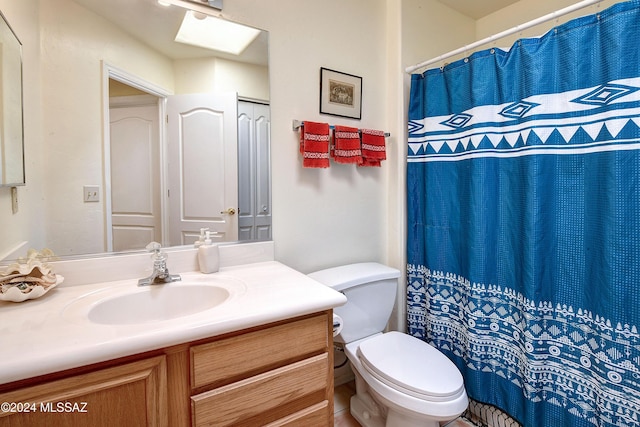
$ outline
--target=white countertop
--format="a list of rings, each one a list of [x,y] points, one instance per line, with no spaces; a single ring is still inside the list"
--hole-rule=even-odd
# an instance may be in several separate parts
[[[88,294],[107,288],[137,287],[137,279],[56,288],[38,299],[20,303],[0,302],[0,384],[166,347],[333,308],[346,302],[345,296],[276,261],[268,261],[223,268],[217,273],[206,275],[196,272],[181,273],[183,282],[200,281],[207,277],[224,279],[238,284],[235,295],[219,306],[194,314],[169,320],[131,325],[105,325],[93,323],[74,311],[65,310],[71,302]]]

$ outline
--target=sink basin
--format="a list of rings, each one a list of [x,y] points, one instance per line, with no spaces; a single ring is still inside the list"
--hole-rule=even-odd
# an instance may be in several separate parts
[[[237,295],[245,291],[244,283],[230,278],[220,279],[215,280],[207,279],[181,281],[158,285],[139,287],[131,283],[103,289],[87,294],[69,303],[63,311],[63,317],[72,321],[88,321],[95,324],[112,325],[130,325],[164,321],[196,314],[218,307]]]
[[[106,299],[95,304],[88,312],[88,319],[94,323],[105,324],[125,324],[142,323],[166,320],[189,315],[212,308],[226,301],[230,295],[229,291],[222,287],[205,285],[198,285],[178,287],[178,286],[167,287],[163,285],[156,285],[136,292],[122,295]]]

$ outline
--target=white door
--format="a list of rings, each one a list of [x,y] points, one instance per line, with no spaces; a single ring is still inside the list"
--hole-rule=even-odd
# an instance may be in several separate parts
[[[117,107],[110,108],[110,151],[112,247],[114,251],[142,249],[151,241],[162,241],[161,230],[160,171],[160,147],[157,99],[153,105]]]
[[[238,104],[238,142],[239,168],[238,173],[239,195],[239,210],[238,214],[239,230],[239,240],[272,240],[270,162],[270,106],[240,100]]]
[[[236,241],[238,237],[237,210],[237,97],[235,93],[225,94],[195,94],[170,96],[167,100],[167,145],[169,204],[169,245],[191,244],[195,241],[201,228],[208,228],[217,234],[212,234],[212,241]]]

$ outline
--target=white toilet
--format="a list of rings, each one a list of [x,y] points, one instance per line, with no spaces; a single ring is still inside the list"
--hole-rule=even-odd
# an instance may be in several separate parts
[[[430,345],[414,337],[398,332],[383,333],[392,312],[396,297],[397,281],[400,274],[398,270],[376,263],[358,263],[319,271],[309,274],[311,278],[345,294],[347,302],[344,306],[335,308],[334,312],[342,319],[342,330],[335,338],[336,342],[345,343],[345,352],[352,366],[356,380],[356,393],[351,399],[351,413],[364,427],[418,427],[436,427],[443,421],[455,419],[469,406],[461,374],[455,365],[443,354]]]

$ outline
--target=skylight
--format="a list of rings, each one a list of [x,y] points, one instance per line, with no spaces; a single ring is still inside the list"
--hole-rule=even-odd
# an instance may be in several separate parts
[[[221,51],[238,55],[244,51],[255,39],[259,35],[260,31],[253,28],[231,22],[201,13],[189,10],[185,14],[182,24],[175,38],[175,41],[200,47]]]

